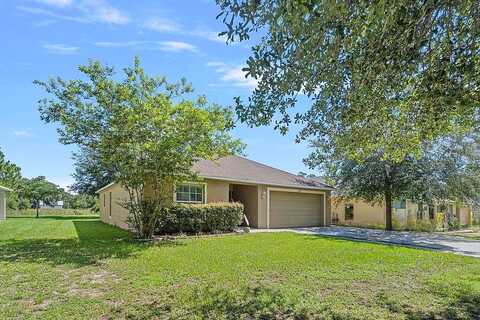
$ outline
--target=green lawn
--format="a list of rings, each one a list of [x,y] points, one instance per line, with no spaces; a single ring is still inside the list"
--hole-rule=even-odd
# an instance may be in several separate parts
[[[407,248],[364,243],[287,233],[253,234],[181,240],[159,243],[154,245],[134,242],[126,232],[103,224],[94,217],[61,217],[36,218],[14,217],[0,223],[0,317],[20,319],[38,318],[45,319],[224,319],[457,319],[478,319],[480,315],[480,259]]]

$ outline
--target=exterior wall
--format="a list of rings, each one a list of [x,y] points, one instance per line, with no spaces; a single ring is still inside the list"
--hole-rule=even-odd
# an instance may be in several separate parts
[[[419,205],[409,200],[407,200],[406,203],[406,210],[407,224],[414,223],[417,221],[417,214],[419,209]]]
[[[338,218],[338,224],[347,224],[368,226],[379,225],[384,225],[385,221],[385,209],[383,205],[371,205],[361,200],[341,201],[337,198],[332,198],[332,215]],[[348,203],[348,205],[353,205],[354,209],[353,216],[353,220],[345,220],[345,207]]]
[[[124,208],[121,204],[129,198],[127,191],[118,184],[115,184],[99,193],[100,217],[102,222],[114,225],[124,229],[128,229],[127,219],[129,214],[128,210]],[[207,203],[216,202],[228,202],[229,198],[229,182],[210,180],[206,180],[207,186]],[[112,196],[111,215],[110,217],[110,192]],[[145,193],[146,198],[150,192],[147,187]],[[172,189],[172,200],[173,198],[173,187]]]
[[[229,187],[230,183],[225,181],[213,180],[206,179],[205,181],[207,184],[207,203],[218,202],[229,202]]]
[[[332,199],[331,195],[331,191],[327,191],[325,192],[326,204],[326,226],[330,226],[332,223],[332,202],[331,204]]]
[[[385,205],[371,205],[362,200],[342,201],[335,199],[332,202],[332,213],[333,217],[338,217],[338,224],[347,224],[367,227],[370,226],[384,225],[385,213]],[[418,215],[419,205],[407,199],[405,209],[398,209],[392,208],[392,215],[397,227],[406,227],[415,224],[418,220]],[[470,224],[472,221],[472,211],[470,207],[461,205],[449,204],[444,208],[439,205],[434,205],[434,210],[435,214],[442,211],[447,211],[456,216],[462,226]],[[354,207],[354,220],[345,221],[345,204],[352,204]],[[423,220],[429,220],[429,210],[428,206],[424,206]]]
[[[458,208],[458,218],[461,226],[472,224],[471,212],[470,208],[461,206],[461,207]]]
[[[259,185],[258,188],[258,228],[267,228],[267,206],[268,208],[267,201],[267,186],[265,185]]]
[[[6,204],[6,200],[7,196],[6,192],[0,191],[0,220],[6,219],[6,208],[7,208]]]
[[[258,187],[255,185],[233,185],[234,200],[241,202],[244,206],[244,212],[248,220],[251,227],[258,227]]]
[[[267,228],[268,200],[267,194],[268,190],[266,185],[237,185],[234,183],[225,181],[206,179],[205,182],[207,186],[207,203],[218,202],[229,202],[229,197],[230,185],[233,184],[233,189],[238,188],[240,196],[238,200],[245,205],[245,212],[249,220],[251,226],[261,228]],[[129,198],[128,193],[119,184],[115,184],[99,193],[100,217],[103,222],[117,226],[121,228],[128,229],[128,225],[126,221],[128,217],[128,210],[122,207],[121,203]],[[325,191],[325,197],[327,201],[325,205],[327,226],[331,223],[331,216],[330,191]],[[111,209],[110,206],[110,192],[112,196]],[[293,190],[290,188],[282,188],[288,190]],[[299,193],[303,189],[297,189]],[[146,190],[146,197],[149,190]],[[172,190],[172,200],[173,198],[173,188]]]
[[[129,198],[127,191],[119,184],[115,184],[104,190],[99,193],[100,217],[102,222],[114,225],[124,229],[128,229],[128,225],[126,222],[128,215],[128,210],[123,207],[121,203]],[[110,203],[110,193],[112,197],[111,204]]]

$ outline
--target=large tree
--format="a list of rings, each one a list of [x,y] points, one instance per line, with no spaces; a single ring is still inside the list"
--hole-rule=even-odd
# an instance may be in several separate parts
[[[63,209],[90,209],[93,211],[97,211],[97,197],[92,195],[86,194],[74,194],[64,191],[61,196],[61,200],[63,200]]]
[[[81,147],[73,154],[74,164],[74,170],[73,177],[75,181],[70,187],[71,190],[79,194],[95,195],[96,191],[105,186],[114,180],[114,175],[113,168],[105,168],[99,156],[94,149]]]
[[[478,0],[452,1],[438,1],[410,0],[384,1],[266,0],[216,0],[221,10],[219,16],[225,23],[229,41],[245,40],[254,35],[261,40],[253,48],[245,70],[249,76],[258,79],[258,86],[247,101],[236,98],[237,111],[241,119],[252,125],[264,125],[273,122],[284,133],[292,122],[304,124],[297,139],[321,138],[341,149],[353,160],[367,159],[378,152],[382,152],[382,158],[399,161],[412,155],[420,156],[423,141],[432,141],[446,134],[464,132],[478,125],[478,108],[480,101],[480,6]],[[311,102],[309,108],[305,108],[306,100]]]
[[[61,198],[64,191],[53,183],[48,181],[44,176],[41,176],[30,179],[25,179],[22,187],[20,193],[21,197],[31,200],[29,201],[33,204],[36,210],[36,217],[39,218],[39,212],[41,203],[48,205],[55,205]]]
[[[233,127],[232,113],[228,110],[207,102],[205,98],[189,99],[184,95],[192,91],[190,85],[183,80],[179,83],[173,85],[166,82],[165,78],[148,76],[141,67],[139,60],[135,59],[134,67],[124,68],[124,79],[120,81],[115,77],[113,68],[107,67],[96,61],[79,68],[87,79],[66,81],[59,78],[37,83],[53,96],[51,99],[41,99],[40,104],[40,111],[42,119],[47,122],[55,122],[60,124],[59,132],[61,143],[79,145],[86,160],[98,165],[101,172],[111,172],[114,180],[122,184],[128,192],[129,198],[124,205],[129,209],[130,215],[129,221],[140,237],[151,238],[159,213],[172,202],[172,188],[175,183],[195,178],[192,168],[193,164],[200,159],[215,159],[228,154],[237,153],[242,150],[243,144],[230,136],[229,132]]]
[[[372,203],[384,203],[386,208],[386,229],[392,230],[392,200],[402,198],[430,205],[447,201],[454,201],[476,205],[480,205],[480,154],[479,150],[480,142],[480,137],[478,133],[472,132],[467,135],[458,135],[441,138],[432,143],[422,143],[422,157],[409,156],[400,161],[387,160],[381,152],[371,154],[368,158],[358,161],[351,158],[319,140],[312,142],[316,152],[312,153],[306,161],[312,168],[321,168],[335,182],[340,198],[360,198]]]
[[[16,209],[18,206],[18,190],[20,186],[22,181],[21,170],[18,166],[10,161],[6,160],[4,153],[0,149],[0,185],[7,187],[14,191],[8,194],[8,206],[13,209]]]

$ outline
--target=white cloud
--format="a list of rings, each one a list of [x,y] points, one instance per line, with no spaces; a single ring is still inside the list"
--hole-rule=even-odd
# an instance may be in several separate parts
[[[26,129],[28,130],[16,130],[12,132],[13,135],[17,137],[24,138],[28,138],[33,136],[33,135],[30,130],[31,129]]]
[[[223,62],[217,61],[210,61],[206,63],[206,66],[211,67],[223,67],[227,65]]]
[[[49,53],[56,54],[62,54],[66,55],[70,54],[74,54],[78,52],[80,48],[78,47],[70,46],[62,44],[44,44],[43,46]]]
[[[209,40],[215,42],[224,43],[225,45],[227,38],[224,36],[218,36],[219,32],[204,30],[194,30],[188,33],[191,34],[189,35],[195,36]]]
[[[74,2],[73,0],[35,0],[35,1],[58,10],[62,9],[61,13],[56,11],[47,10],[43,8],[24,6],[18,6],[17,9],[31,14],[42,15],[54,18],[83,23],[89,23],[98,22],[119,25],[123,25],[130,22],[129,16],[125,13],[103,0],[79,0]],[[69,14],[64,13],[68,9]]]
[[[94,45],[100,47],[109,48],[128,47],[132,47],[136,46],[140,44],[141,43],[136,41],[118,42],[111,42],[105,41],[103,42],[95,42]]]
[[[79,5],[78,8],[91,18],[96,21],[112,24],[124,25],[130,22],[130,18],[124,13],[118,9],[110,5],[106,1],[100,0],[82,0]]]
[[[127,41],[125,42],[96,42],[93,44],[99,47],[110,48],[115,48],[128,47],[137,49],[150,50],[157,50],[169,52],[176,52],[185,51],[196,52],[197,48],[189,43],[177,41]]]
[[[42,15],[61,20],[71,21],[81,23],[90,23],[91,21],[84,17],[72,16],[70,15],[60,14],[47,10],[40,8],[31,7],[25,6],[18,6],[17,9],[24,12],[36,15]]]
[[[147,20],[143,25],[144,28],[154,31],[164,33],[172,33],[176,34],[196,37],[205,39],[210,41],[224,43],[225,43],[227,38],[218,36],[219,32],[212,31],[207,29],[200,28],[192,29],[193,30],[188,29],[176,22],[167,18],[163,18],[155,17]]]
[[[190,44],[184,42],[176,41],[163,41],[165,42],[160,42],[160,44],[161,48],[165,51],[170,51],[174,52],[181,51],[196,51],[196,47]]]
[[[178,24],[170,20],[161,18],[151,18],[145,22],[144,27],[151,30],[159,32],[179,32],[180,28]]]
[[[66,190],[66,191],[70,191],[70,186],[73,185],[74,181],[71,177],[48,177],[47,180]]]
[[[216,61],[211,61],[207,62],[206,66],[213,68],[217,73],[221,75],[220,79],[225,83],[238,87],[255,88],[258,84],[258,80],[251,77],[246,77],[246,72],[242,70],[246,65],[230,65],[222,62]],[[212,86],[218,86],[213,84]]]
[[[57,7],[66,7],[72,5],[73,1],[74,0],[33,0],[36,2]]]
[[[34,24],[34,25],[38,27],[42,27],[50,25],[55,23],[56,21],[52,19],[46,19]]]

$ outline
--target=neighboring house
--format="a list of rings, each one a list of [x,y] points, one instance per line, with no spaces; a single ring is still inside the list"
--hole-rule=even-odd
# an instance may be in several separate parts
[[[7,193],[12,191],[11,189],[1,186],[0,187],[0,220],[2,220],[6,219],[7,207]]]
[[[425,206],[421,206],[409,200],[397,200],[392,203],[392,217],[395,224],[399,226],[407,226],[418,221],[435,219],[438,213],[448,213],[455,216],[461,225],[467,225],[472,223],[472,211],[470,207],[465,205],[459,205],[452,202],[445,205]],[[385,204],[379,204],[373,205],[359,199],[344,201],[334,199],[332,202],[332,218],[333,222],[341,225],[370,226],[383,226],[385,223]]]
[[[475,224],[480,224],[480,208],[476,206],[475,206],[472,211],[472,222]]]
[[[192,168],[202,180],[195,182],[178,184],[172,196],[177,203],[241,202],[244,206],[247,219],[252,227],[261,228],[301,227],[310,226],[325,226],[331,223],[330,206],[330,193],[334,188],[323,183],[289,173],[239,156],[228,156],[215,161],[201,160]],[[102,221],[127,229],[126,220],[129,212],[120,204],[129,197],[127,191],[116,183],[112,183],[97,191],[100,201],[100,212]]]
[[[58,201],[54,204],[53,205],[47,204],[42,201],[40,201],[39,208],[42,209],[63,209],[64,205],[64,201]]]

